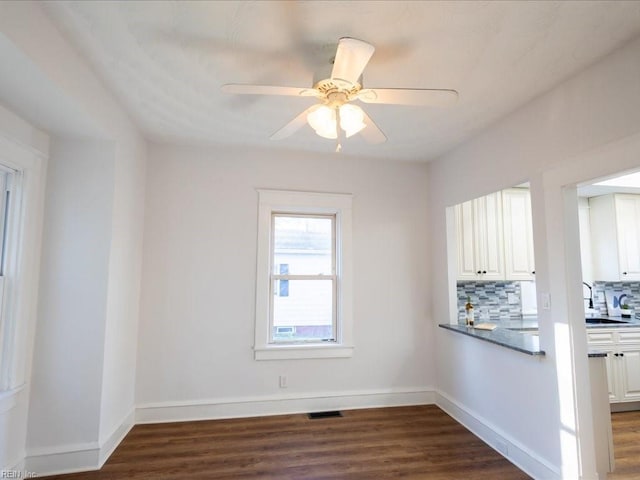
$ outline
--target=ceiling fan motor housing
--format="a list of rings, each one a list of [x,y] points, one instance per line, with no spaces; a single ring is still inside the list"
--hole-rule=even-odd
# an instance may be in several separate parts
[[[359,83],[352,83],[344,80],[327,78],[318,82],[313,87],[320,92],[326,100],[326,104],[333,106],[339,106],[354,99],[362,87]]]

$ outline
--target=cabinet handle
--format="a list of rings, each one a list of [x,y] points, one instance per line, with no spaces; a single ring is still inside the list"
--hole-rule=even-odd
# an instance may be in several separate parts
[[[481,274],[485,274],[488,272],[485,270],[481,272],[483,273]]]
[[[620,355],[618,353],[614,353],[614,356],[617,357]]]
[[[537,272],[533,271],[531,273],[532,275],[536,275],[534,274]]]
[[[624,353],[620,353],[619,355],[620,357],[624,357]]]
[[[479,275],[482,273],[479,269],[476,273]]]
[[[627,275],[629,273],[625,271],[624,273],[623,271],[623,275]]]

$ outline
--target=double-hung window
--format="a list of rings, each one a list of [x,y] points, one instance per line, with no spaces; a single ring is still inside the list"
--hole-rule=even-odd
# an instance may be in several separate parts
[[[256,324],[255,359],[346,357],[352,355],[351,300],[351,195],[259,190],[258,258],[256,304]]]

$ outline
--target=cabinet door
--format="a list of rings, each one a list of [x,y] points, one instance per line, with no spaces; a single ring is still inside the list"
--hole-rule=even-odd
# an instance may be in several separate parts
[[[531,210],[530,193],[528,189],[518,188],[503,191],[504,237],[505,265],[505,275],[507,280],[533,280],[535,268],[534,263],[532,219]]]
[[[456,222],[457,258],[457,278],[460,280],[476,280],[481,277],[477,273],[479,267],[476,262],[477,250],[476,246],[478,242],[476,232],[477,228],[476,223],[474,201],[469,201],[456,206],[455,210]]]
[[[617,229],[618,251],[620,271],[620,279],[625,280],[632,281],[640,279],[640,196],[634,195],[615,195],[616,219]]]
[[[477,246],[478,250],[478,263],[482,272],[482,280],[505,280],[504,261],[503,231],[502,212],[502,197],[501,192],[497,192],[474,200],[475,206],[475,215],[477,220],[478,228],[477,234],[478,238]]]
[[[640,400],[640,348],[637,349],[621,350],[616,360],[618,364],[618,370],[620,378],[620,401],[636,401]]]
[[[617,364],[618,357],[615,357],[613,351],[608,349],[604,349],[598,348],[598,350],[606,352],[607,356],[605,360],[607,377],[607,386],[609,401],[614,402],[618,401],[617,383],[619,383],[618,378],[618,371],[617,373],[618,362]]]

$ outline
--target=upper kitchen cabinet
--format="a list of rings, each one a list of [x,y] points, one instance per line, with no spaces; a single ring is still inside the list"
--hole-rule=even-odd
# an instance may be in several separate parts
[[[612,194],[589,198],[593,270],[595,280],[608,281],[635,281],[640,280],[640,195],[626,194]]]
[[[455,210],[457,231],[457,262],[458,280],[501,280],[505,278],[503,245],[504,241],[502,211],[502,195],[500,191],[492,194],[472,200],[456,206]]]
[[[503,207],[504,235],[505,267],[505,276],[507,280],[534,280],[535,271],[531,205],[530,191],[524,188],[514,188],[502,191]]]
[[[456,206],[455,210],[457,242],[457,280],[484,280],[488,281],[511,280],[532,280],[534,276],[533,237],[532,232],[530,195],[528,189],[520,188],[513,188],[475,199]]]

